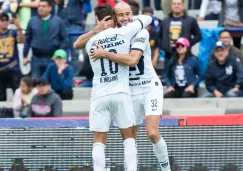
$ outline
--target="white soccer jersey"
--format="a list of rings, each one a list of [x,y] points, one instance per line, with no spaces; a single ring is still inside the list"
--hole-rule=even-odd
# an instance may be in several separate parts
[[[129,81],[129,67],[127,66],[120,65],[116,63],[105,58],[96,61],[90,60],[91,65],[94,73],[91,100],[104,96],[112,94],[121,93],[125,93],[130,94]],[[86,45],[86,51],[89,53],[90,50],[95,49],[97,44],[100,44],[105,50],[113,53],[124,54],[129,54],[130,47],[130,43],[133,36],[143,28],[143,26],[145,27],[151,23],[151,17],[142,16],[139,19],[122,27],[113,29],[114,28],[110,28],[106,30],[101,32],[90,39]]]
[[[130,85],[132,95],[136,95],[146,93],[156,89],[162,89],[162,85],[160,80],[157,75],[152,65],[151,54],[151,50],[149,40],[149,35],[148,30],[144,29],[135,35],[131,42],[131,50],[139,50],[144,53],[143,54],[138,63],[135,67],[130,67],[129,77],[130,77],[129,85]]]

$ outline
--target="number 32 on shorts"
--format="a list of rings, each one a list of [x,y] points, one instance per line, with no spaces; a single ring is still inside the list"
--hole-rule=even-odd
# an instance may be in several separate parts
[[[152,99],[151,102],[151,107],[153,108],[157,108],[157,99]]]

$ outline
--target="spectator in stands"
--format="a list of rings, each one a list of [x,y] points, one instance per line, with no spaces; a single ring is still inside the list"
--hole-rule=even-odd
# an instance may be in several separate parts
[[[131,8],[133,15],[134,16],[135,16],[139,15],[140,7],[139,3],[135,1],[131,0],[130,0],[127,2]]]
[[[38,14],[38,9],[40,0],[32,0],[28,1],[24,0],[17,0],[20,2],[18,7],[21,9],[22,8],[27,8],[31,9],[31,16],[34,17],[32,16],[37,16]],[[52,12],[51,12],[53,16],[55,14],[54,5],[54,4],[53,0],[50,0],[50,1],[52,8]]]
[[[72,67],[67,64],[67,54],[64,50],[60,49],[56,51],[55,52],[53,57],[55,62],[53,65],[53,63],[49,64],[49,65],[43,75],[43,77],[47,79],[50,83],[51,84],[51,88],[60,96],[62,100],[69,100],[73,98],[72,83],[73,85],[73,71]]]
[[[203,95],[202,97],[215,97],[219,98],[224,97],[240,97],[238,96],[242,93],[243,81],[243,67],[239,59],[233,56],[229,55],[229,51],[227,47],[223,42],[219,41],[216,43],[216,47],[214,51],[214,55],[216,58],[216,60],[211,61],[208,67],[208,68],[205,80],[206,87],[209,92]]]
[[[1,13],[0,16],[0,101],[6,101],[7,97],[6,90],[9,85],[12,89],[14,93],[17,88],[18,88],[20,79],[21,77],[21,73],[19,63],[19,58],[17,46],[17,42],[19,42],[23,43],[24,41],[24,36],[22,32],[22,30],[17,19],[15,18],[12,19],[11,23],[15,24],[18,30],[14,30],[8,29],[9,23],[10,25],[9,16],[5,13]]]
[[[0,0],[0,13],[6,13],[10,10],[9,9],[10,0]]]
[[[160,48],[160,42],[158,38],[160,27],[159,27],[161,20],[160,20],[154,16],[153,17],[153,19],[150,25],[146,28],[148,31],[150,36],[149,39],[151,48],[152,56],[152,63],[154,67],[156,66],[158,61]],[[153,15],[153,10],[151,7],[145,7],[144,9],[143,7],[142,14],[145,15]]]
[[[35,81],[30,77],[23,77],[20,82],[20,86],[19,87],[16,91],[13,98],[13,109],[15,113],[15,117],[23,117],[21,118],[27,117],[27,114],[30,103],[33,96],[37,94],[37,90],[38,89],[34,88],[35,84]]]
[[[184,1],[182,0],[172,0],[172,4],[171,6],[172,12],[168,17],[163,20],[162,20],[161,24],[159,37],[161,41],[160,45],[161,47],[165,52],[165,71],[169,60],[171,56],[173,56],[176,51],[176,47],[175,43],[178,38],[180,37],[184,37],[188,39],[190,43],[191,46],[195,45],[196,43],[200,41],[202,37],[201,34],[197,21],[193,18],[189,16],[185,13],[184,6]]]
[[[97,5],[99,5],[103,3],[105,3],[109,4],[113,7],[120,1],[114,0],[98,0],[97,3]],[[132,0],[130,0],[119,0],[121,1],[128,2]]]
[[[167,68],[166,75],[167,91],[165,95],[163,96],[166,98],[184,98],[197,97],[197,89],[198,85],[202,79],[202,76],[200,70],[199,62],[197,58],[191,55],[190,50],[190,42],[185,38],[179,38],[176,43],[176,53],[174,57],[170,59],[169,64]]]
[[[229,52],[229,55],[234,56],[240,59],[240,60],[243,65],[243,58],[239,49],[236,47],[232,45],[231,44],[232,37],[231,36],[230,32],[226,30],[222,30],[219,34],[219,40],[223,42],[226,45]],[[215,59],[215,57],[213,53],[211,55],[211,59]]]
[[[33,16],[37,16],[38,15],[38,11],[39,1],[41,0],[18,0],[19,3],[18,8],[18,17],[20,21],[20,24],[23,29],[26,29],[29,21],[31,19],[31,15],[33,18]],[[54,3],[53,0],[51,0],[52,4],[52,15],[56,14],[55,13]]]
[[[168,17],[171,13],[172,12],[171,8],[172,2],[174,0],[162,0],[162,4],[161,2],[163,12],[165,17]],[[186,12],[187,10],[189,5],[189,1],[188,3],[189,0],[183,0],[184,8]]]
[[[60,97],[52,90],[51,91],[51,87],[47,79],[41,78],[38,81],[37,79],[36,85],[38,92],[38,94],[33,97],[28,111],[28,115],[31,117],[45,117],[60,116],[62,113],[62,102]]]
[[[222,9],[220,14],[219,21],[219,26],[231,27],[235,27],[242,28],[243,26],[243,1],[241,0],[220,0],[222,1],[222,5],[221,9]],[[236,46],[239,50],[241,47],[241,35],[237,36],[235,35],[233,38],[234,46]]]
[[[161,10],[161,0],[154,0],[155,11],[156,10]],[[143,7],[150,7],[151,5],[150,4],[150,0],[143,0]]]
[[[79,32],[84,30],[85,14],[84,15],[83,4],[83,0],[55,0],[55,1],[58,6],[58,10],[57,15],[64,20],[65,26],[67,31],[70,32]],[[79,60],[79,50],[77,50],[73,48],[73,44],[77,39],[80,36],[76,34],[77,35],[69,35],[69,47],[71,51],[71,63],[70,63],[73,68],[75,76],[79,72],[81,64]]]
[[[218,20],[219,18],[219,14],[221,10],[221,2],[218,0],[202,0],[201,6],[200,9],[200,13],[198,19],[198,21],[209,20]]]
[[[32,17],[28,25],[25,36],[26,36],[26,39],[24,47],[24,57],[23,64],[25,65],[30,61],[27,57],[30,46],[32,49],[33,55],[31,59],[31,70],[33,78],[40,78],[46,69],[49,63],[52,62],[52,56],[57,49],[67,49],[69,45],[68,37],[66,31],[64,24],[61,18],[57,16],[52,16],[51,13],[52,8],[51,6],[52,4],[50,0],[40,0],[39,4],[38,11],[39,16]]]
[[[83,81],[79,86],[81,88],[88,87],[92,87],[93,83],[92,85],[92,82],[94,74],[90,63],[89,57],[85,51],[84,57],[84,61],[83,66],[79,74],[81,76],[87,77],[85,78],[87,79]]]
[[[154,15],[154,11],[152,7],[144,7],[142,10],[142,14],[144,15],[148,15],[152,16],[153,20],[150,26],[151,26],[152,30],[158,33],[159,33],[160,29],[160,26],[161,20]]]

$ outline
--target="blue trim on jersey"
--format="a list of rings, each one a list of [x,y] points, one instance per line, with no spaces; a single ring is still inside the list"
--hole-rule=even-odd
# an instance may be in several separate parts
[[[136,19],[141,23],[142,28],[141,31],[144,27],[142,21],[140,19]]]
[[[131,50],[137,50],[143,52],[141,53],[145,52],[141,49],[137,48],[131,48]]]

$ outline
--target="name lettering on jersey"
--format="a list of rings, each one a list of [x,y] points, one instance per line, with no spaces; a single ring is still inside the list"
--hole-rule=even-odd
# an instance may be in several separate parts
[[[111,77],[106,77],[100,78],[100,83],[107,83],[111,82],[116,81],[118,80],[118,76],[116,75]]]
[[[103,49],[109,48],[121,45],[125,43],[124,39],[123,41],[122,39],[121,41],[108,44],[104,45],[101,45]]]
[[[145,43],[146,39],[147,38],[140,37],[136,39],[135,38],[134,43],[137,42]]]
[[[131,82],[130,81],[129,86],[140,86],[148,84],[152,83],[151,82],[151,78],[150,80],[140,81],[142,82],[137,82],[133,83],[135,82]]]

